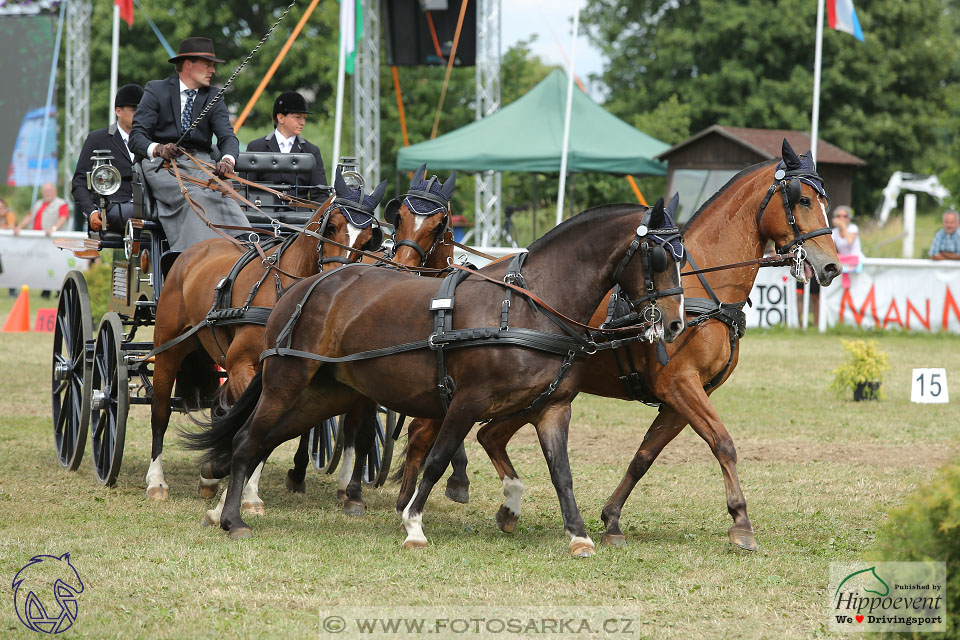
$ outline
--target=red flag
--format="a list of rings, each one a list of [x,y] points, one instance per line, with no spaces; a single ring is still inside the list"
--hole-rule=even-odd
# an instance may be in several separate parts
[[[133,0],[114,0],[114,4],[119,7],[119,17],[128,24],[131,29],[134,21],[134,9]]]

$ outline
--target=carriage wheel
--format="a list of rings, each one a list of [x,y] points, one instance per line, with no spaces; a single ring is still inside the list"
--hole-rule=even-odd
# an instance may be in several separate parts
[[[324,473],[330,474],[335,471],[340,459],[342,451],[342,441],[340,437],[341,431],[337,416],[325,420],[309,432],[308,449],[310,458],[315,468]]]
[[[85,345],[91,339],[92,325],[89,297],[84,277],[79,271],[70,271],[63,282],[57,311],[52,363],[52,401],[55,444],[60,465],[72,471],[77,469],[83,456],[90,415],[90,397],[85,386],[89,373],[85,361]]]
[[[375,443],[367,459],[363,475],[364,482],[372,483],[374,487],[380,487],[386,482],[390,470],[395,441],[393,435],[398,419],[398,413],[378,405],[377,418],[377,430]]]
[[[119,474],[122,458],[129,399],[128,377],[127,366],[123,359],[122,342],[123,336],[122,323],[118,314],[111,312],[104,315],[97,332],[93,364],[90,374],[92,425],[90,437],[94,460],[94,468],[100,484],[112,486]]]

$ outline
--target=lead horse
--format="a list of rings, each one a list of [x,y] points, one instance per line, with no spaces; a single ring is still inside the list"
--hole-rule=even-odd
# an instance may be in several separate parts
[[[190,436],[192,448],[207,449],[206,459],[218,475],[231,475],[219,525],[237,539],[253,533],[240,516],[240,495],[248,473],[278,445],[301,434],[320,420],[342,412],[364,396],[404,414],[443,419],[439,437],[425,462],[423,480],[403,513],[407,548],[425,547],[421,516],[427,497],[474,422],[525,413],[537,424],[540,441],[556,487],[571,555],[593,555],[594,549],[575,502],[566,448],[571,402],[582,382],[582,358],[597,345],[573,325],[583,326],[612,283],[620,285],[636,310],[648,319],[647,328],[670,342],[683,330],[679,266],[661,245],[677,234],[660,203],[652,209],[630,205],[601,207],[568,220],[531,245],[525,259],[491,265],[478,272],[462,271],[439,282],[369,267],[351,266],[298,283],[277,305],[267,325],[265,345],[278,345],[265,352],[264,368],[226,415],[216,418],[209,430]],[[563,319],[542,300],[561,301],[567,318]],[[526,284],[524,289],[504,284],[504,280]],[[510,304],[510,292],[523,294]]]
[[[728,511],[734,522],[727,533],[733,545],[755,551],[757,545],[736,469],[736,446],[708,397],[730,377],[738,361],[739,340],[745,327],[744,307],[758,271],[755,267],[723,270],[697,276],[685,275],[683,281],[689,328],[667,350],[670,361],[663,366],[648,345],[632,345],[623,350],[607,350],[587,359],[581,391],[626,400],[643,400],[660,405],[659,413],[648,430],[625,475],[601,512],[605,530],[601,542],[617,546],[626,541],[619,525],[621,511],[631,491],[665,446],[689,424],[708,443],[722,470]],[[781,254],[802,250],[799,262],[803,271],[793,273],[803,283],[814,276],[825,287],[841,272],[835,246],[830,238],[826,212],[828,201],[822,182],[810,157],[797,155],[784,139],[781,159],[756,164],[736,174],[720,191],[707,201],[684,227],[684,243],[692,265],[705,268],[759,259],[771,239]],[[527,421],[521,418],[488,424],[477,435],[502,480],[505,500],[497,514],[497,523],[504,532],[512,532],[518,520],[523,486],[506,452],[506,443]],[[398,506],[405,503],[404,491],[410,492],[408,476],[416,477],[417,460],[407,460]],[[429,440],[436,424],[417,424],[420,431],[409,438]],[[596,309],[592,322],[603,321],[608,310],[605,304]]]

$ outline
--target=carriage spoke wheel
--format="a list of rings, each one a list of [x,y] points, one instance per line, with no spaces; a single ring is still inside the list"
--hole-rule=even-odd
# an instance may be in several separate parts
[[[85,345],[91,338],[92,326],[89,296],[84,277],[80,272],[72,271],[67,274],[62,285],[57,311],[52,360],[52,399],[54,434],[58,460],[61,466],[72,471],[77,469],[83,456],[90,415],[90,395],[86,383],[90,375],[85,360]]]
[[[325,420],[309,432],[308,451],[311,461],[316,469],[327,474],[333,473],[336,469],[342,453],[342,440],[340,436],[341,431],[338,417],[332,417]]]
[[[393,435],[398,419],[397,413],[378,405],[377,412],[377,423],[375,440],[370,452],[367,457],[362,477],[365,483],[378,487],[382,486],[387,480],[391,465],[395,441]]]
[[[129,401],[127,365],[123,360],[122,343],[122,323],[117,313],[111,312],[104,315],[97,332],[92,369],[90,375],[92,423],[90,437],[96,475],[100,483],[109,486],[113,485],[120,471]]]

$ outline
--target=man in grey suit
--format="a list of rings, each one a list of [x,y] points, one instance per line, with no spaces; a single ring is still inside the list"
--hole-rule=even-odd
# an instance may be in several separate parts
[[[148,82],[134,116],[130,142],[131,149],[142,162],[142,169],[156,201],[161,222],[172,250],[181,251],[198,241],[220,236],[197,215],[186,201],[174,176],[167,170],[155,171],[157,166],[180,155],[176,143],[215,96],[219,88],[210,86],[210,80],[215,72],[215,63],[224,62],[215,56],[212,39],[191,36],[180,42],[177,55],[168,60],[176,65],[176,73],[165,79]],[[201,160],[213,163],[212,135],[216,135],[220,158],[216,165],[216,173],[220,176],[232,171],[239,151],[239,143],[230,124],[228,111],[222,100],[217,102],[191,131],[180,146]],[[207,219],[214,224],[246,226],[247,220],[236,201],[217,192],[184,183],[191,197],[202,208]],[[178,164],[181,173],[207,180],[206,176],[186,161]]]

